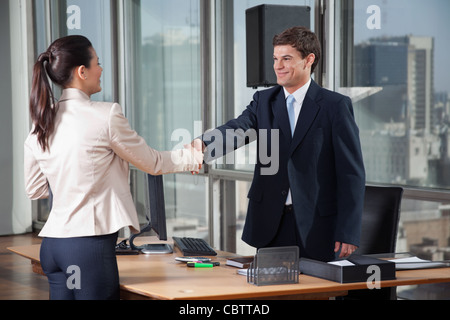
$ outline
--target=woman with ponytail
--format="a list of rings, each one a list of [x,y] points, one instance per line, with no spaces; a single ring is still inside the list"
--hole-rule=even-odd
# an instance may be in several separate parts
[[[53,195],[52,211],[39,235],[43,238],[40,255],[42,267],[49,280],[51,299],[119,299],[119,280],[115,253],[118,231],[129,226],[132,232],[139,232],[139,223],[128,183],[129,163],[143,171],[155,175],[187,171],[199,172],[204,156],[189,146],[182,150],[160,152],[151,148],[130,126],[123,114],[121,106],[116,103],[91,101],[90,96],[102,90],[100,80],[102,72],[96,52],[88,39],[81,36],[69,36],[57,40],[39,57],[34,67],[30,100],[30,113],[32,121],[32,129],[25,142],[25,185],[28,196],[33,200],[48,198],[51,190]],[[50,81],[63,89],[59,101],[55,100]],[[78,278],[70,276],[76,271]]]

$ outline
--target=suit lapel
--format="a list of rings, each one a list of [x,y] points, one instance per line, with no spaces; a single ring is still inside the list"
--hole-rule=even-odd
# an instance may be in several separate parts
[[[296,126],[290,149],[290,154],[292,154],[304,138],[315,119],[320,109],[319,105],[315,101],[320,88],[313,80],[305,97],[299,117]]]
[[[288,140],[289,142],[292,140],[292,136],[290,127],[289,118],[287,111],[285,95],[283,89],[281,89],[274,99],[272,106],[272,111],[277,122],[283,134]]]

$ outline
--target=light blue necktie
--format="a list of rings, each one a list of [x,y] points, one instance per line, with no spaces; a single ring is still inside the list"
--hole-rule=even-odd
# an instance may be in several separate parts
[[[291,128],[291,132],[292,136],[294,134],[295,126],[295,116],[294,105],[295,99],[293,95],[289,95],[287,99],[287,107],[290,123]]]

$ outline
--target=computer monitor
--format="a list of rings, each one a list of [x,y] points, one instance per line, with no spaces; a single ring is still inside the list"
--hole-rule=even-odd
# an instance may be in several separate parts
[[[155,253],[172,253],[173,249],[169,244],[163,243],[146,244],[141,246],[135,246],[133,242],[135,238],[143,234],[152,230],[157,234],[159,240],[167,240],[166,217],[164,194],[163,177],[161,176],[155,176],[148,174],[146,176],[146,201],[145,205],[146,209],[146,217],[149,223],[145,227],[141,229],[140,233],[132,235],[129,240],[131,249],[137,249],[144,253],[150,254]]]

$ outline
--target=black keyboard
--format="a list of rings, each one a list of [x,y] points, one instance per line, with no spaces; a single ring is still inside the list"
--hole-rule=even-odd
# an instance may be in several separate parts
[[[184,256],[216,256],[217,254],[208,244],[207,242],[202,239],[198,238],[180,237],[173,237],[174,244],[180,249]]]

